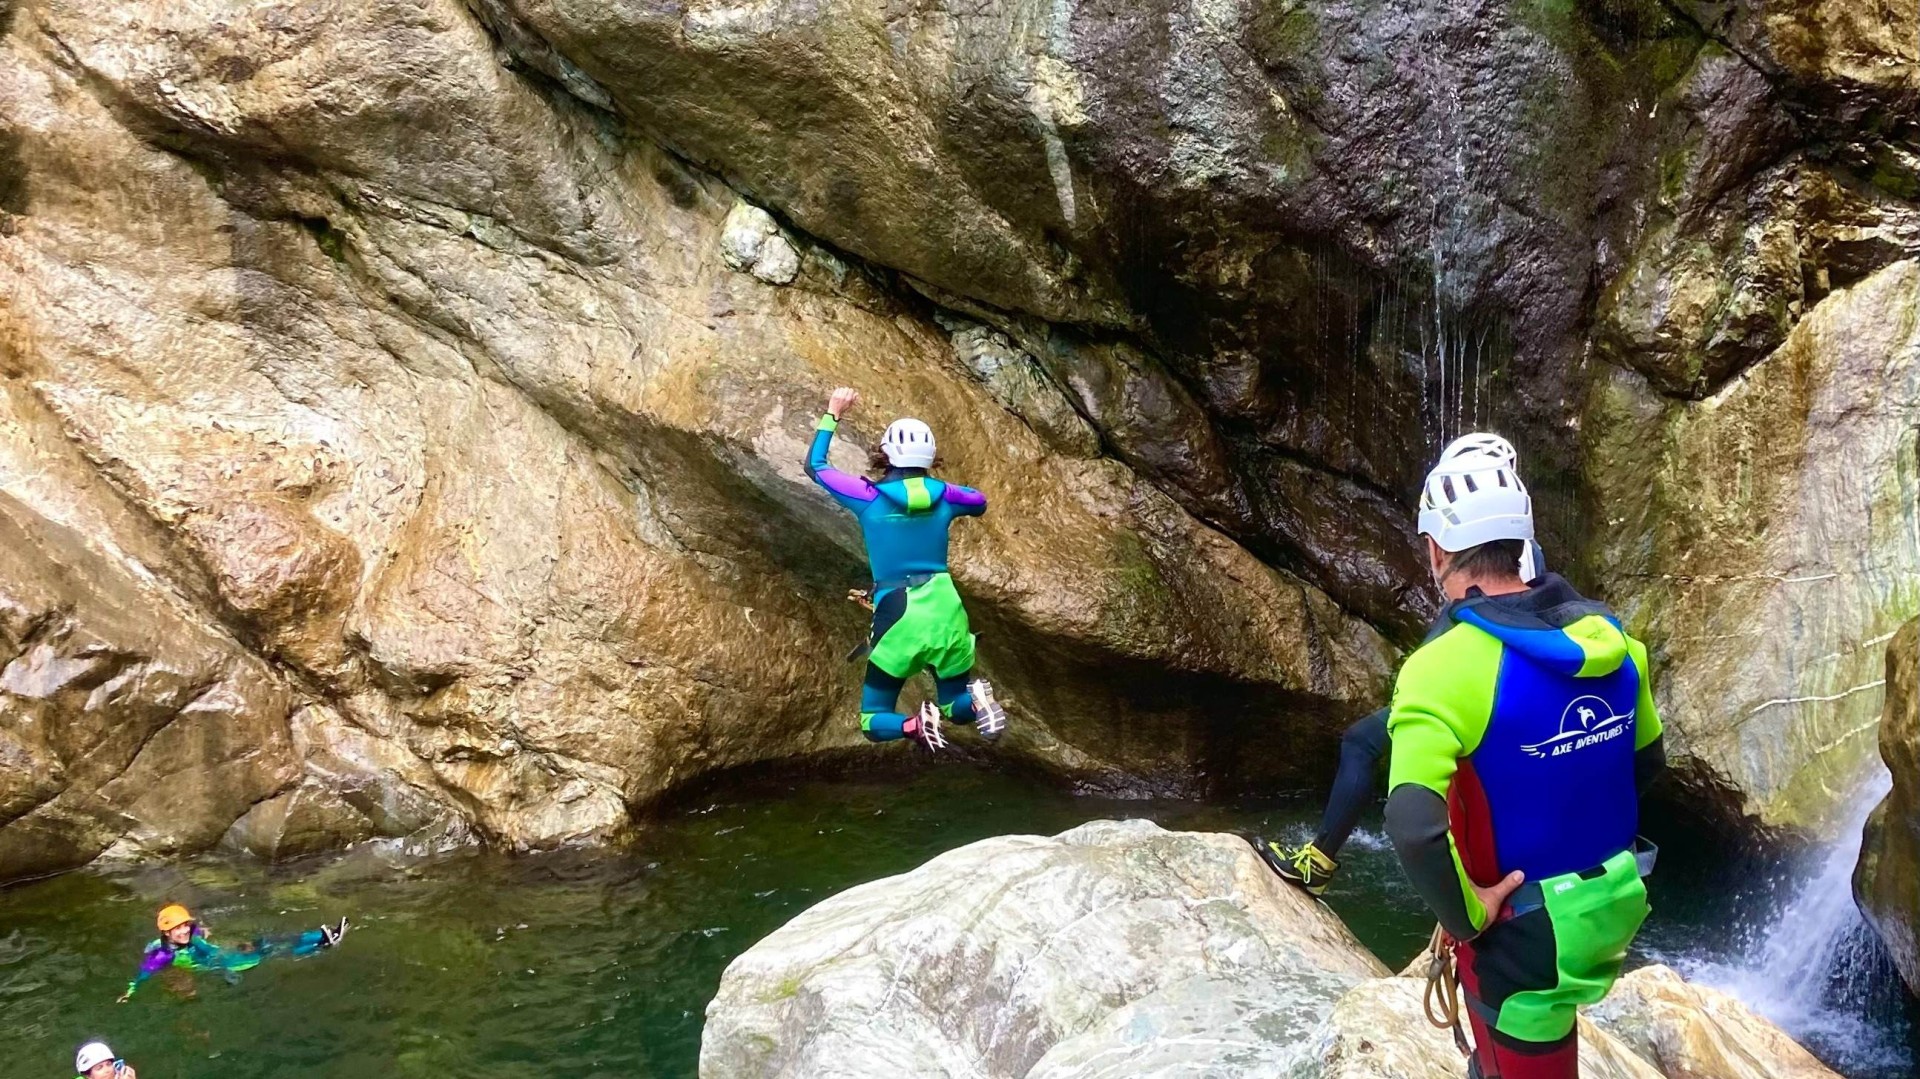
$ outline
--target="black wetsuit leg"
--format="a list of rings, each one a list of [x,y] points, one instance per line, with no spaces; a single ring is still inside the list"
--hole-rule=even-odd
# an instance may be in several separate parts
[[[1388,709],[1382,708],[1367,715],[1350,726],[1342,737],[1339,765],[1314,845],[1329,857],[1335,857],[1356,826],[1361,815],[1377,796],[1378,766],[1390,747],[1387,729]]]

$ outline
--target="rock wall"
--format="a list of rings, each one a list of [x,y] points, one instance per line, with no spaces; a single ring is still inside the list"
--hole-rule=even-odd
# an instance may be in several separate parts
[[[1816,829],[1833,827],[1870,760],[1881,706],[1883,647],[1899,624],[1920,609],[1920,346],[1920,260],[1899,261],[1821,299],[1765,361],[1698,403],[1656,399],[1632,376],[1617,372],[1598,383],[1590,423],[1600,570],[1630,627],[1663,645],[1656,666],[1664,715],[1685,753],[1677,765],[1702,788],[1723,790],[1770,825]]]
[[[9,752],[32,766],[0,780],[0,833],[21,832],[0,879],[211,837],[282,855],[369,834],[543,845],[620,833],[632,807],[714,769],[851,748],[858,611],[839,598],[861,575],[856,535],[798,472],[811,415],[833,384],[857,384],[871,403],[847,426],[846,464],[888,417],[911,411],[938,428],[955,477],[989,491],[995,510],[957,540],[962,582],[1023,732],[1006,751],[1081,782],[1141,790],[1298,780],[1326,763],[1330,733],[1380,695],[1394,656],[1432,609],[1405,507],[1433,445],[1467,427],[1498,426],[1523,445],[1555,556],[1625,603],[1654,644],[1685,776],[1772,824],[1818,823],[1822,791],[1865,754],[1871,694],[1850,679],[1865,644],[1913,611],[1913,482],[1910,298],[1920,187],[1916,13],[1867,0],[1700,3],[1195,4],[647,5],[521,0],[9,1],[0,5],[0,353],[5,405],[0,493],[37,547],[100,559],[98,586],[21,562],[0,569],[0,590],[31,625],[69,625],[66,648],[124,651],[126,669],[253,671],[228,742],[139,741],[94,759],[83,747],[179,722],[188,698],[158,694],[139,723],[73,689],[0,698]],[[226,763],[244,745],[250,778],[163,821],[156,800],[113,778]],[[140,595],[146,633],[87,614],[86,587]],[[1699,522],[1680,512],[1728,483],[1739,512]],[[5,663],[30,668],[41,640],[26,629]],[[1708,563],[1751,585],[1691,580]]]
[[[1886,708],[1879,735],[1880,751],[1893,778],[1892,789],[1868,819],[1854,878],[1854,892],[1863,913],[1885,944],[1904,982],[1920,995],[1920,619],[1904,625],[1885,650]]]
[[[436,840],[469,830],[513,846],[616,835],[633,805],[716,768],[854,746],[857,669],[841,661],[864,616],[842,597],[863,575],[856,532],[799,471],[815,410],[835,383],[862,385],[872,403],[849,424],[845,465],[891,415],[912,411],[936,425],[956,475],[992,493],[993,513],[958,530],[960,578],[1025,732],[1009,751],[1089,782],[1186,784],[1239,756],[1235,721],[1244,713],[1327,731],[1381,691],[1391,652],[1377,633],[1295,574],[1263,564],[1088,440],[1056,451],[1039,435],[1074,412],[1026,356],[978,374],[978,332],[803,236],[781,233],[795,264],[785,287],[730,268],[723,227],[739,202],[729,189],[502,61],[481,23],[457,3],[119,5],[60,2],[11,8],[0,72],[8,201],[0,258],[6,414],[0,484],[14,528],[50,554],[0,566],[0,592],[19,613],[5,660],[7,747],[0,878],[75,866],[116,845],[128,853],[204,846],[220,836],[276,854],[378,833]],[[1219,703],[1206,724],[1190,722],[1194,697]],[[162,670],[179,688],[126,678]],[[1017,411],[992,394],[1024,385]],[[219,778],[230,756],[246,783]]]

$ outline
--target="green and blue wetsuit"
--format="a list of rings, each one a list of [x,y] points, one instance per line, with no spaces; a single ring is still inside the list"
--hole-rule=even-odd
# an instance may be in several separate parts
[[[318,929],[290,935],[262,937],[233,948],[223,948],[212,943],[203,928],[196,926],[188,944],[177,946],[163,938],[150,942],[145,949],[141,964],[125,992],[129,997],[150,978],[168,969],[218,972],[232,980],[239,973],[254,968],[266,959],[277,955],[308,956],[327,946],[326,935]]]
[[[1476,1033],[1482,1073],[1516,1079],[1573,1076],[1575,1008],[1605,996],[1649,907],[1634,855],[1639,792],[1664,763],[1661,722],[1654,707],[1645,646],[1625,633],[1613,613],[1551,573],[1522,593],[1491,598],[1476,592],[1448,607],[1445,627],[1408,658],[1397,680],[1387,725],[1393,742],[1387,827],[1414,886],[1461,946],[1460,971]],[[1496,921],[1467,885],[1492,886],[1517,868],[1527,880]]]
[[[956,722],[971,723],[975,719],[967,687],[975,656],[975,645],[965,610],[947,569],[949,529],[954,518],[984,514],[987,500],[979,491],[936,479],[922,469],[892,469],[878,483],[830,468],[827,457],[838,421],[830,414],[821,417],[806,461],[806,473],[859,519],[872,572],[874,611],[861,707],[862,731],[873,741],[901,739],[906,717],[897,711],[898,697],[907,679],[924,669],[933,671],[940,710]]]

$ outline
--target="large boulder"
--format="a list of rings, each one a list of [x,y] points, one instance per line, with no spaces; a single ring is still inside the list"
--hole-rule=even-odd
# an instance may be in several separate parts
[[[747,951],[729,966],[707,1014],[700,1061],[702,1079],[790,1076],[1066,1076],[1192,1074],[1205,1062],[1245,1066],[1234,1074],[1273,1074],[1295,1058],[1344,992],[1385,971],[1328,909],[1281,883],[1237,836],[1166,832],[1149,821],[1096,821],[1053,837],[1016,836],[985,840],[944,854],[911,872],[854,888],[813,907]]]
[[[1425,1019],[1422,978],[1390,976],[1325,906],[1280,883],[1238,836],[1168,832],[1147,821],[1095,821],[1052,837],[1002,836],[951,851],[908,873],[856,887],[812,907],[746,951],[728,967],[707,1013],[700,1060],[701,1079],[775,1079],[785,1077],[951,1076],[980,1079],[1466,1079],[1466,1065],[1448,1032]],[[1724,993],[1690,985],[1665,967],[1629,973],[1582,1024],[1582,1079],[1833,1079],[1833,1074],[1779,1030]]]
[[[1604,1001],[1588,1010],[1585,1019],[1663,1074],[1678,1079],[1834,1079],[1836,1074],[1778,1028],[1728,993],[1687,982],[1671,968],[1655,965],[1631,971],[1618,981]]]
[[[1467,1064],[1447,1030],[1433,1026],[1424,1013],[1425,979],[1402,977],[1365,982],[1340,1000],[1316,1042],[1310,1064],[1295,1074],[1301,1079],[1467,1079]],[[1584,1019],[1581,1023],[1580,1079],[1658,1079],[1663,1073]],[[1676,1072],[1673,1079],[1723,1079],[1715,1072]],[[1724,1079],[1751,1079],[1743,1075]]]
[[[1900,974],[1911,990],[1920,995],[1920,619],[1904,625],[1886,648],[1886,705],[1879,736],[1880,751],[1892,776],[1892,789],[1868,819],[1853,887],[1863,913],[1885,944]]]
[[[1837,1075],[1786,1034],[1727,993],[1688,983],[1670,968],[1657,965],[1630,971],[1617,982],[1605,1000],[1587,1011],[1580,1020],[1580,1072],[1583,1079],[1837,1079]],[[1346,995],[1335,1008],[1316,1050],[1315,1066],[1294,1075],[1314,1079],[1466,1079],[1466,1066],[1448,1033],[1429,1024],[1422,1006],[1423,980],[1403,977],[1369,981]]]

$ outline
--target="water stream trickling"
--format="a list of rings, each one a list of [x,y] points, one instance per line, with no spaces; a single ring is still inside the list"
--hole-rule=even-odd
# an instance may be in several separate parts
[[[1917,1074],[1902,990],[1882,947],[1856,906],[1851,885],[1866,817],[1890,789],[1891,780],[1884,768],[1879,768],[1858,787],[1839,836],[1831,845],[1804,855],[1763,878],[1741,899],[1730,886],[1726,896],[1745,916],[1737,919],[1730,941],[1681,949],[1661,957],[1691,978],[1736,995],[1853,1079],[1890,1079]]]

